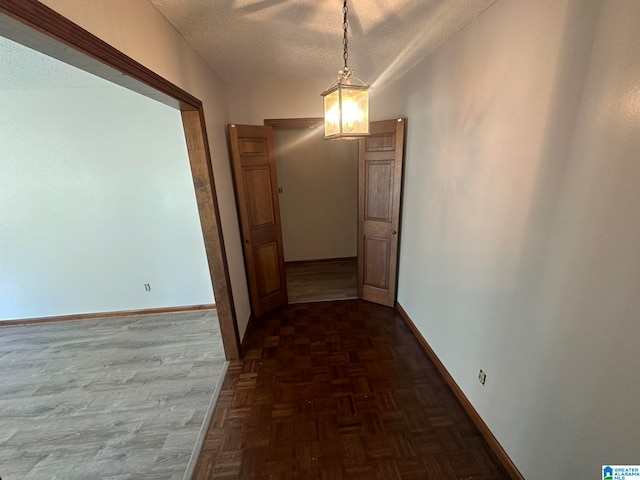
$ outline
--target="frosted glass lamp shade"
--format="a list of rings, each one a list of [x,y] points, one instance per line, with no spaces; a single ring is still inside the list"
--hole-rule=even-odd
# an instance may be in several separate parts
[[[324,101],[325,139],[351,139],[369,135],[369,98],[368,85],[353,85],[341,78],[326,90],[322,94]]]

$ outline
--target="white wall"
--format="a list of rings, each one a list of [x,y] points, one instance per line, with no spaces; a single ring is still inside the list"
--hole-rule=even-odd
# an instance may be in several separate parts
[[[594,478],[603,463],[637,462],[637,399],[640,395],[638,298],[640,217],[637,201],[640,179],[639,29],[640,3],[633,0],[544,0],[525,2],[500,0],[395,85],[378,85],[372,106],[373,119],[408,115],[405,199],[398,298],[526,478]],[[232,187],[224,145],[224,88],[174,30],[146,2],[46,0],[47,4],[205,101],[207,120],[239,319],[248,308]],[[322,108],[302,92],[293,91],[288,104],[286,91],[267,100],[256,94],[258,104],[241,98],[243,87],[233,87],[229,99],[232,120],[237,123],[261,123],[263,118],[319,116]],[[479,367],[488,372],[487,384],[482,388],[476,379]],[[307,91],[317,96],[326,86],[324,81]]]
[[[232,84],[228,86],[228,98],[231,123],[257,125],[262,125],[265,119],[280,118],[311,118],[323,116],[323,103],[321,94],[334,79],[330,71],[325,79],[296,79],[289,83],[271,80],[250,82],[246,84]]]
[[[179,111],[119,87],[107,86],[103,88],[36,90],[13,90],[0,92],[0,255],[0,319],[11,319],[214,303],[187,152]],[[151,284],[151,292],[145,292],[144,283]]]
[[[226,138],[226,125],[228,121],[228,109],[226,87],[218,75],[212,71],[168,21],[148,1],[112,0],[44,0],[43,3],[168,80],[200,99],[203,104],[223,232],[240,335],[244,334],[250,314],[250,309],[231,174],[228,157]]]
[[[278,184],[283,190],[279,197],[285,261],[293,261],[353,257],[357,256],[357,142],[324,141],[322,128],[316,129],[274,129],[275,154],[277,166]]]
[[[640,179],[640,2],[632,0],[576,1],[543,0],[528,2],[501,0],[395,84],[380,86],[378,102],[372,106],[376,116],[408,115],[404,209],[398,299],[526,478],[595,478],[603,464],[637,463],[640,434],[637,424],[640,393],[640,208],[638,202]],[[488,372],[485,387],[477,382],[478,369]]]
[[[323,102],[321,94],[336,78],[331,76],[332,72],[327,72],[326,77],[320,78],[297,79],[288,84],[278,81],[269,80],[263,81],[258,80],[244,84],[228,84],[228,99],[231,123],[257,125],[262,125],[265,119],[290,118],[318,118],[323,116]],[[382,120],[393,119],[405,113],[405,106],[400,102],[404,97],[403,92],[394,90],[395,85],[389,81],[383,81],[375,82],[374,78],[370,92],[370,108],[371,120]],[[387,77],[395,77],[394,72],[388,72]]]

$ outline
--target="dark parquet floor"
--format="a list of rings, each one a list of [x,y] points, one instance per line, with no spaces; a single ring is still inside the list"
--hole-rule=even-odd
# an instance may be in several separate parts
[[[230,365],[193,478],[197,480],[223,479],[289,480],[294,479],[334,480],[423,479],[494,480],[508,478],[475,427],[401,318],[394,310],[358,300],[340,301],[291,305],[277,312],[258,319],[248,336],[244,360]]]

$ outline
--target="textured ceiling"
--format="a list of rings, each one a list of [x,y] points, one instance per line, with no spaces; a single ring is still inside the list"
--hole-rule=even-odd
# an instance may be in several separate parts
[[[326,77],[328,85],[342,66],[342,0],[150,0],[207,62],[227,83],[244,83],[255,79],[282,78]],[[357,76],[370,83],[374,83],[381,78],[400,76],[485,10],[496,0],[350,0],[349,5],[349,67],[355,71]]]

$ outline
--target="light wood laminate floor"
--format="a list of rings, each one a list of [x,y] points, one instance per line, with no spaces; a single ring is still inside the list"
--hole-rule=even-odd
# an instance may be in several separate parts
[[[357,259],[345,259],[322,262],[296,263],[286,265],[286,274],[289,303],[298,303],[350,299],[357,298]]]
[[[225,362],[216,311],[114,318],[0,328],[0,476],[4,480],[97,479],[182,480]]]

